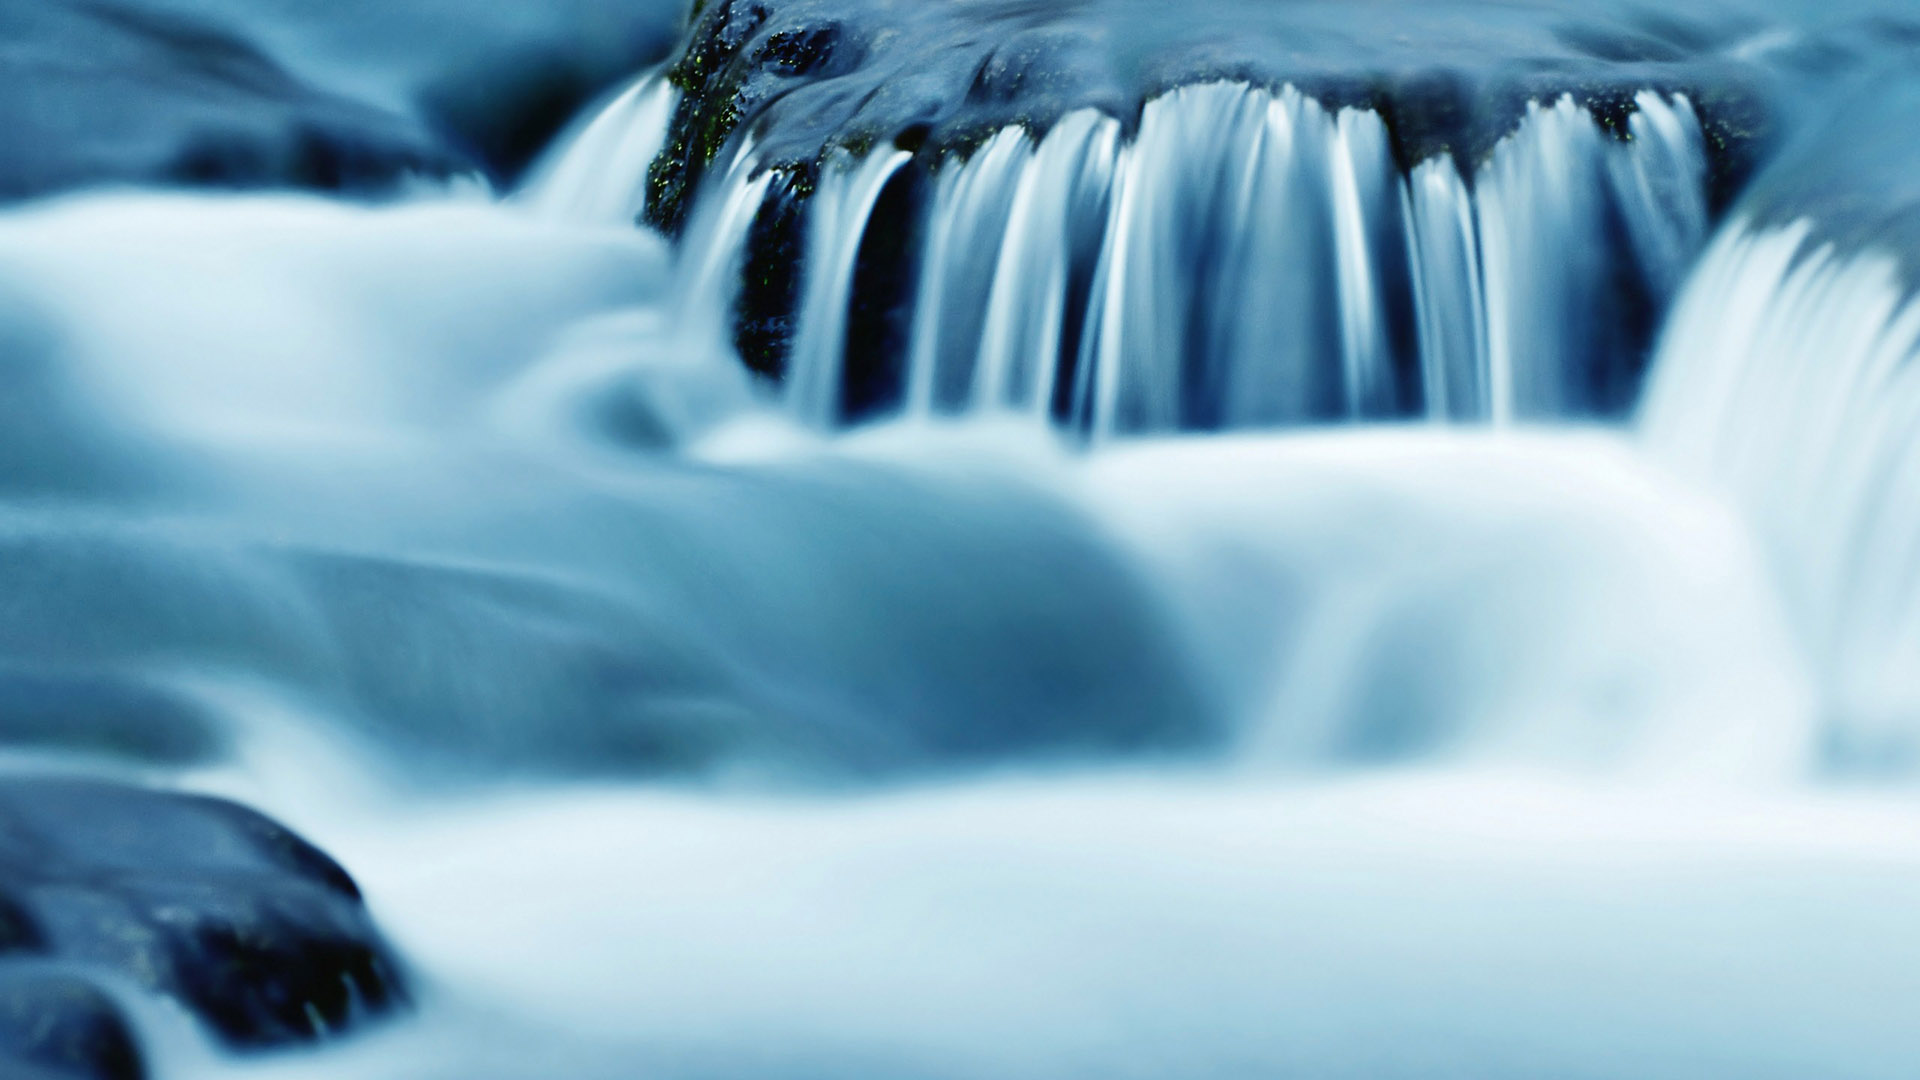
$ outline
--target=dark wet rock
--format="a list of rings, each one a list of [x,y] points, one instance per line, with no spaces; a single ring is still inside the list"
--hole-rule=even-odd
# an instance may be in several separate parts
[[[777,176],[746,237],[744,259],[745,269],[736,301],[735,349],[749,369],[762,376],[777,377],[782,373],[784,352],[796,329],[796,315],[802,296],[803,274],[802,259],[805,248],[808,197],[815,169],[810,166],[802,170],[787,169]]]
[[[107,0],[5,0],[0,3],[0,126],[8,135],[0,160],[0,199],[29,197],[82,186],[119,183],[237,187],[292,187],[354,192],[385,190],[408,177],[444,175],[462,163],[440,149],[425,130],[394,113],[325,91],[297,78],[255,45],[207,23]]]
[[[906,354],[910,341],[914,275],[899,270],[917,256],[925,221],[918,209],[929,199],[930,179],[924,168],[906,170],[898,182],[889,184],[873,211],[873,220],[883,225],[869,230],[863,240],[856,267],[847,332],[845,406],[851,415],[860,415],[899,400],[905,391],[902,367],[886,361]]]
[[[1469,165],[1516,125],[1528,102],[1570,93],[1602,117],[1620,114],[1640,89],[1681,90],[1695,99],[1730,171],[1743,168],[1745,148],[1764,139],[1765,78],[1737,55],[1741,44],[1766,26],[1762,19],[1736,5],[1702,5],[1686,14],[1655,15],[1630,9],[1603,16],[1572,0],[1385,4],[1224,0],[1174,5],[1152,0],[1090,0],[1061,4],[990,0],[905,5],[879,0],[714,0],[703,7],[671,75],[685,93],[668,149],[655,167],[651,215],[670,232],[684,225],[688,198],[735,132],[750,128],[770,166],[802,167],[836,145],[862,150],[887,139],[908,148],[963,149],[1009,123],[1042,132],[1068,110],[1094,106],[1131,123],[1143,100],[1175,86],[1222,78],[1271,87],[1292,84],[1330,105],[1367,106],[1387,116],[1403,164],[1450,152]]]
[[[104,783],[58,779],[0,780],[0,956],[42,959],[113,977],[180,1002],[230,1046],[253,1049],[309,1041],[403,1005],[407,997],[397,966],[375,929],[352,880],[335,862],[294,834],[253,811],[220,800],[153,792]]]
[[[18,962],[0,967],[0,1074],[11,1080],[144,1080],[147,1074],[135,1037],[124,1014],[114,1001],[90,981],[71,972]]]

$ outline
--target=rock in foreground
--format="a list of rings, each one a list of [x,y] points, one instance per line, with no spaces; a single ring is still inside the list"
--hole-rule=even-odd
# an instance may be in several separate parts
[[[374,926],[354,883],[330,858],[291,832],[253,811],[222,801],[78,780],[17,779],[0,782],[0,957],[18,961],[45,961],[122,980],[178,1001],[230,1047],[253,1049],[311,1041],[404,1005],[408,997],[395,962]],[[0,1049],[10,1045],[7,1032],[35,1029],[18,1018],[38,1016],[38,1028],[68,1024],[75,1015],[109,1016],[104,1007],[75,1011],[72,979],[38,982],[0,982],[8,1017],[0,1015]],[[95,1075],[133,1075],[109,1069]]]

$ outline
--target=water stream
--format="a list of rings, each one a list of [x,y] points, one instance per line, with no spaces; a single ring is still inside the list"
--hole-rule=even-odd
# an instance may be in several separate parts
[[[160,1080],[522,1080],[566,1078],[1541,1078],[1906,1080],[1920,1056],[1919,824],[1910,791],[1920,746],[1920,319],[1892,256],[1807,247],[1808,228],[1708,223],[1705,137],[1686,96],[1642,92],[1619,139],[1570,98],[1541,100],[1476,169],[1443,155],[1400,169],[1379,114],[1229,82],[1186,86],[1149,103],[1134,135],[1097,111],[1072,112],[1039,139],[1010,127],[931,174],[898,402],[852,426],[842,401],[856,270],[874,209],[914,155],[888,146],[827,160],[812,198],[802,297],[784,384],[748,376],[729,347],[747,236],[776,183],[749,144],[732,146],[677,247],[635,226],[678,91],[648,75],[587,116],[518,193],[433,192],[378,208],[305,197],[100,192],[0,214],[0,633],[6,670],[124,679],[190,704],[228,751],[195,767],[38,751],[15,758],[228,794],[282,817],[349,866],[421,984],[418,1012],[316,1051],[228,1059],[175,1010],[138,1005]],[[1624,273],[1663,325],[1644,396],[1614,286]]]

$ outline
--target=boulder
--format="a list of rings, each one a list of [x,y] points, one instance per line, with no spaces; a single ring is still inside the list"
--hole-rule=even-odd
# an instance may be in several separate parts
[[[409,1000],[400,969],[375,928],[352,879],[324,853],[262,815],[226,801],[71,779],[0,780],[0,957],[44,960],[118,979],[180,1003],[225,1044],[245,1049],[311,1042],[402,1006]],[[64,981],[9,984],[16,1017],[37,1009],[77,1031],[99,1029],[109,1012]]]

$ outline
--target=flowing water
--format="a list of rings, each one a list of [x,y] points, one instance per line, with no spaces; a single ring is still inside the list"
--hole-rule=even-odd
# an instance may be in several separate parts
[[[1802,643],[1821,671],[1831,752],[1853,767],[1904,776],[1920,754],[1920,438],[1920,382],[1915,369],[1920,346],[1920,314],[1891,255],[1840,256],[1830,245],[1812,244],[1806,222],[1761,230],[1741,221],[1717,241],[1678,310],[1644,420],[1651,446],[1680,472],[1706,479],[1744,506],[1772,545]]]
[[[645,78],[591,116],[513,198],[434,193],[378,209],[303,198],[105,193],[39,204],[0,216],[0,326],[11,389],[0,401],[0,634],[10,671],[122,678],[189,703],[229,751],[194,767],[34,752],[23,763],[107,770],[236,796],[288,820],[351,868],[422,985],[419,1013],[317,1052],[226,1060],[178,1013],[141,1007],[162,1080],[987,1077],[1910,1077],[1920,1056],[1919,821],[1909,791],[1920,725],[1920,394],[1911,373],[1920,323],[1891,258],[1805,249],[1806,228],[1708,223],[1703,133],[1686,97],[1644,92],[1618,140],[1569,99],[1540,101],[1470,177],[1451,156],[1397,167],[1379,115],[1224,82],[1183,88],[1150,103],[1135,135],[1097,112],[1072,113],[1040,139],[1010,128],[934,173],[897,408],[874,423],[842,427],[850,297],[869,219],[912,155],[887,147],[825,164],[808,226],[805,286],[784,387],[751,379],[726,347],[746,236],[777,181],[737,147],[677,249],[633,226],[675,92]],[[1658,312],[1677,296],[1635,417],[1597,424],[1639,399],[1612,283],[1624,264]]]
[[[1612,294],[1621,265],[1632,266],[1655,297],[1668,296],[1705,238],[1708,175],[1703,132],[1686,97],[1638,94],[1626,139],[1616,140],[1568,96],[1534,107],[1468,182],[1451,156],[1432,157],[1401,177],[1377,113],[1329,109],[1289,88],[1277,95],[1239,83],[1184,86],[1147,103],[1136,138],[1124,143],[1116,122],[1093,110],[1069,114],[1036,145],[1023,128],[1006,128],[966,159],[942,163],[931,207],[903,404],[910,416],[1015,410],[1107,435],[1413,416],[1506,423],[1604,414],[1631,400],[1631,347],[1616,338],[1625,299]],[[807,256],[822,268],[809,282],[790,365],[798,414],[818,424],[837,424],[853,261],[880,190],[909,156],[898,152],[826,164]]]

